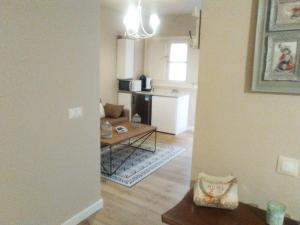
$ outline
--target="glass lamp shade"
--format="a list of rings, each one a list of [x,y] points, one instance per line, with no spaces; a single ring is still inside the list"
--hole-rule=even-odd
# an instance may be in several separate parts
[[[139,0],[138,4],[135,8],[135,6],[130,6],[123,20],[123,24],[125,25],[126,29],[126,35],[131,38],[138,39],[144,39],[152,37],[156,34],[157,29],[160,24],[160,20],[157,14],[151,14],[149,24],[152,29],[152,32],[146,32],[148,31],[144,28],[143,21],[142,11],[141,0]]]
[[[124,18],[123,23],[125,25],[127,30],[133,32],[137,32],[139,27],[139,21],[138,19],[139,17],[137,8],[133,6],[130,6]]]
[[[149,23],[152,28],[155,33],[158,28],[160,24],[160,20],[157,14],[152,14],[150,17],[150,23]]]

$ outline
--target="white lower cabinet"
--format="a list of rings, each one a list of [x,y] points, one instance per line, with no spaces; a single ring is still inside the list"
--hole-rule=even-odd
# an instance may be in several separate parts
[[[118,104],[120,105],[124,105],[124,108],[129,110],[129,116],[131,121],[132,104],[132,94],[130,93],[124,93],[120,92],[119,94],[118,92]]]
[[[167,133],[176,134],[182,133],[187,130],[188,124],[189,100],[188,94],[183,96],[176,97],[154,96],[152,98],[152,125],[157,127],[159,131]]]

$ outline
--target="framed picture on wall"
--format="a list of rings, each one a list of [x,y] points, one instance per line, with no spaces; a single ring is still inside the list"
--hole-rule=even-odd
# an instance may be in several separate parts
[[[300,38],[298,33],[292,33],[278,32],[280,33],[270,34],[268,38],[268,44],[266,60],[266,68],[264,76],[264,81],[300,81],[299,70],[299,64],[297,63],[299,60],[299,50],[300,44],[299,42]]]
[[[300,0],[271,0],[270,21],[270,25],[269,27],[270,31],[283,30],[291,30],[300,29]]]
[[[294,94],[300,94],[300,10],[298,19],[298,5],[300,8],[300,0],[258,0],[258,6],[257,23],[254,58],[251,90],[254,92],[275,93]]]

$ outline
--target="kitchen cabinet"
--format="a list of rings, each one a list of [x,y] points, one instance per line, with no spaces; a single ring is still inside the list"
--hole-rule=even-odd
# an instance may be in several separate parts
[[[189,101],[190,95],[158,95],[154,93],[150,93],[146,94],[141,93],[137,95],[144,96],[150,96],[152,99],[152,106],[150,106],[151,116],[151,124],[157,127],[158,131],[173,134],[178,134],[183,132],[187,130],[188,126],[189,105]],[[132,115],[132,109],[133,111],[132,104],[136,107],[133,103],[133,97],[132,93],[128,92],[118,92],[118,105],[124,105],[125,108],[129,110],[130,114],[130,120]],[[142,105],[141,106],[142,108],[146,108]],[[139,112],[144,115],[144,114]]]
[[[183,132],[187,130],[188,124],[189,100],[189,95],[185,95],[181,96],[172,97],[164,96],[152,96],[152,125],[157,127],[159,131],[172,134],[178,134]]]
[[[117,44],[117,78],[120,79],[132,79],[134,74],[134,44],[135,44],[134,40],[128,39],[118,39]]]
[[[124,105],[124,108],[129,110],[130,119],[131,121],[132,111],[132,95],[131,93],[127,93],[119,92],[118,95],[118,104],[120,105]]]

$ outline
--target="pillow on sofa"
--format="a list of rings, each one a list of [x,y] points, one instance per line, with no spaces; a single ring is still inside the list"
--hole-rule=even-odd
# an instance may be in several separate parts
[[[101,102],[100,101],[99,106],[100,118],[104,118],[105,117],[105,113],[104,108]]]
[[[107,117],[114,118],[119,118],[121,115],[123,111],[124,106],[122,105],[115,105],[107,103],[104,107],[105,112],[105,116]]]

